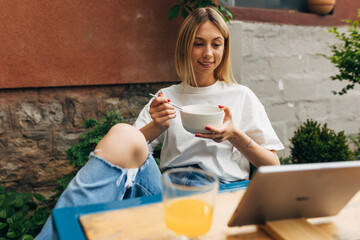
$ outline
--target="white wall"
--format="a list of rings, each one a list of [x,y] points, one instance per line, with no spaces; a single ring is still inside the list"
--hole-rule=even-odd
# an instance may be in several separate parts
[[[332,94],[331,90],[340,91],[347,83],[336,81],[331,81],[330,76],[337,73],[335,66],[327,59],[317,53],[330,54],[329,44],[334,43],[338,40],[328,31],[330,27],[316,27],[246,22],[240,21],[232,21],[230,25],[232,48],[232,63],[235,76],[239,83],[249,87],[253,90],[265,107],[269,117],[279,137],[287,148],[279,153],[280,156],[289,156],[290,139],[293,135],[296,128],[309,118],[316,120],[321,123],[327,123],[329,128],[333,129],[337,132],[344,130],[346,135],[360,133],[360,85],[356,86],[355,89],[342,96]],[[340,28],[345,31],[345,26]]]

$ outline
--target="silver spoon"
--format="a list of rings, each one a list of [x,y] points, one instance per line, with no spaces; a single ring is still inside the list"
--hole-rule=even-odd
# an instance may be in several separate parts
[[[179,106],[171,102],[168,103],[170,104],[177,108],[181,110],[183,110],[182,107]],[[148,94],[153,97],[159,97],[151,93]]]

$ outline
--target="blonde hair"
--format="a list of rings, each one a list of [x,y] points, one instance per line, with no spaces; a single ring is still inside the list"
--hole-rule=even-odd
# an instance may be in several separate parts
[[[228,27],[221,14],[217,9],[210,7],[206,7],[204,8],[199,8],[192,11],[190,15],[186,18],[181,27],[178,36],[175,51],[175,66],[177,74],[182,81],[191,85],[197,86],[191,58],[191,53],[197,30],[202,23],[208,20],[215,24],[222,34],[225,41],[223,57],[219,66],[215,69],[214,74],[215,79],[231,83],[236,83],[232,72],[230,50],[230,36]]]

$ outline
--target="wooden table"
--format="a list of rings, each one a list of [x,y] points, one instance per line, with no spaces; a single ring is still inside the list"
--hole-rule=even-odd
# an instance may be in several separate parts
[[[52,219],[54,224],[55,232],[59,240],[86,240],[85,234],[79,220],[80,217],[90,214],[99,213],[104,213],[114,211],[121,209],[125,209],[135,207],[139,207],[145,206],[151,204],[156,204],[162,202],[161,195],[156,195],[154,196],[148,196],[120,201],[109,202],[105,203],[92,205],[73,207],[59,208],[53,209],[52,214]],[[219,192],[222,193],[233,191],[242,190],[246,189],[250,181],[241,181],[243,182],[232,183],[228,184],[220,185]],[[119,238],[122,239],[127,239],[125,238]]]
[[[106,240],[115,239],[125,239],[129,240],[134,239],[148,240],[155,239],[159,240],[164,239],[170,239],[163,220],[163,206],[161,202],[157,202],[151,204],[129,208],[89,214],[80,216],[80,222],[84,230],[86,237],[91,240],[96,239]],[[215,208],[213,224],[209,233],[200,239],[228,240],[243,239],[273,239],[263,229],[254,225],[228,228],[227,223],[241,198],[245,190],[239,190],[234,192],[219,193],[217,197]],[[360,191],[354,197],[337,216],[309,219],[308,221],[318,228],[330,234],[335,239],[360,240]]]

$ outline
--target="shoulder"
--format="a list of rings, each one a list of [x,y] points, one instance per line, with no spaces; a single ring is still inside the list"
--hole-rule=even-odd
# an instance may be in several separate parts
[[[240,84],[234,83],[229,83],[222,81],[221,81],[219,85],[225,90],[231,91],[237,94],[239,94],[243,96],[248,97],[257,98],[254,92],[248,87]]]
[[[159,92],[161,91],[164,92],[175,92],[181,90],[183,88],[181,83],[177,84],[174,84],[164,88],[160,89]]]

